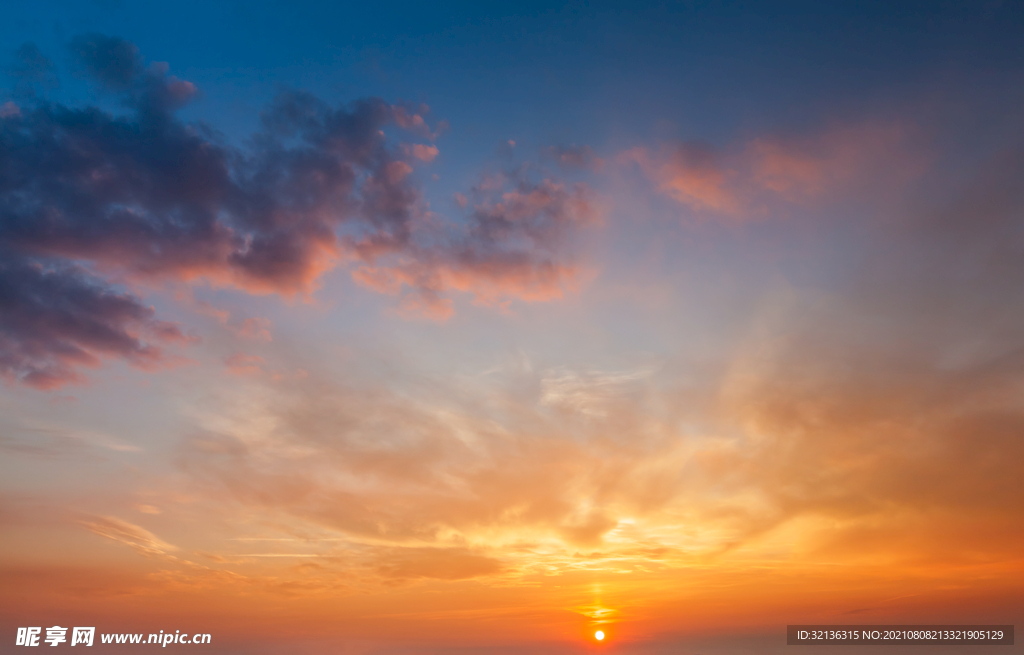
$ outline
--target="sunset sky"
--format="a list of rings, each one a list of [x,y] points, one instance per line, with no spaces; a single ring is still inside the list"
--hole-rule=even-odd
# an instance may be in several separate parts
[[[97,632],[208,632],[210,646],[168,645],[169,652],[282,654],[607,653],[726,655],[848,651],[784,645],[786,624],[1024,623],[1024,1],[1004,1],[569,3],[178,2],[15,0],[0,9],[0,622],[5,654],[19,626],[97,626]],[[97,644],[92,652],[152,652]]]

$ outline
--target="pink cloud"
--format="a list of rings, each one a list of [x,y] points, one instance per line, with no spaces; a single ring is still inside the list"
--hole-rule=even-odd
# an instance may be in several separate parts
[[[242,318],[232,315],[232,312],[226,309],[217,307],[206,301],[196,299],[193,295],[191,288],[186,287],[178,290],[175,296],[177,300],[186,304],[200,314],[212,317],[222,326],[238,337],[251,340],[269,342],[273,340],[271,330],[273,326],[272,322],[264,317],[250,317]]]
[[[620,165],[635,165],[655,186],[656,190],[698,214],[715,215],[736,220],[750,220],[762,217],[773,203],[807,204],[849,190],[869,180],[887,188],[923,172],[926,160],[909,146],[911,131],[898,124],[868,124],[835,126],[816,134],[800,137],[761,137],[722,148],[690,143],[666,144],[654,150],[640,146],[620,153],[614,160]],[[881,177],[880,171],[889,171]]]
[[[432,132],[424,116],[430,112],[429,106],[422,104],[415,109],[402,105],[394,105],[390,107],[391,116],[395,124],[409,132],[433,141],[442,133],[448,129],[447,121],[439,121]]]
[[[870,124],[835,126],[820,134],[797,139],[759,138],[748,143],[741,157],[754,186],[775,193],[791,202],[798,202],[836,191],[860,177],[877,175],[880,168],[887,169],[887,175],[903,180],[922,172],[924,161],[921,155],[914,155],[907,149],[911,131],[899,124]]]
[[[436,158],[439,153],[439,149],[435,146],[431,145],[415,144],[404,144],[403,150],[407,156],[417,159],[426,163],[430,163]]]

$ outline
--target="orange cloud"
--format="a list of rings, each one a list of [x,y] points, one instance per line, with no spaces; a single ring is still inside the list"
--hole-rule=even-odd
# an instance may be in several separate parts
[[[673,148],[664,149],[659,155],[653,156],[646,148],[633,148],[617,156],[618,163],[636,163],[643,173],[655,182],[659,191],[669,196],[678,202],[699,211],[708,211],[730,215],[737,213],[742,205],[728,184],[732,173],[722,167],[711,150],[704,147],[684,144]]]
[[[379,550],[375,555],[377,559],[376,572],[383,577],[395,579],[428,578],[455,580],[491,575],[500,572],[502,567],[500,561],[459,548],[388,548]]]
[[[96,534],[129,546],[144,555],[164,555],[169,552],[177,550],[176,547],[161,540],[150,532],[140,527],[114,517],[95,517],[82,523],[87,529]]]

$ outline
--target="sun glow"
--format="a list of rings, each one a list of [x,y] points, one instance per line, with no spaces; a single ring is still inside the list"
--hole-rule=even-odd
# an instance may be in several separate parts
[[[597,630],[594,635],[596,640],[601,641],[605,638],[605,635],[603,631]]]

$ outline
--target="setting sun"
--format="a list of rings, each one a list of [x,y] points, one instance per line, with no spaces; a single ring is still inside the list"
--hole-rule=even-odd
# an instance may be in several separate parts
[[[600,631],[596,631],[594,635],[596,640],[601,641],[605,638],[605,636],[604,632],[599,630]]]

